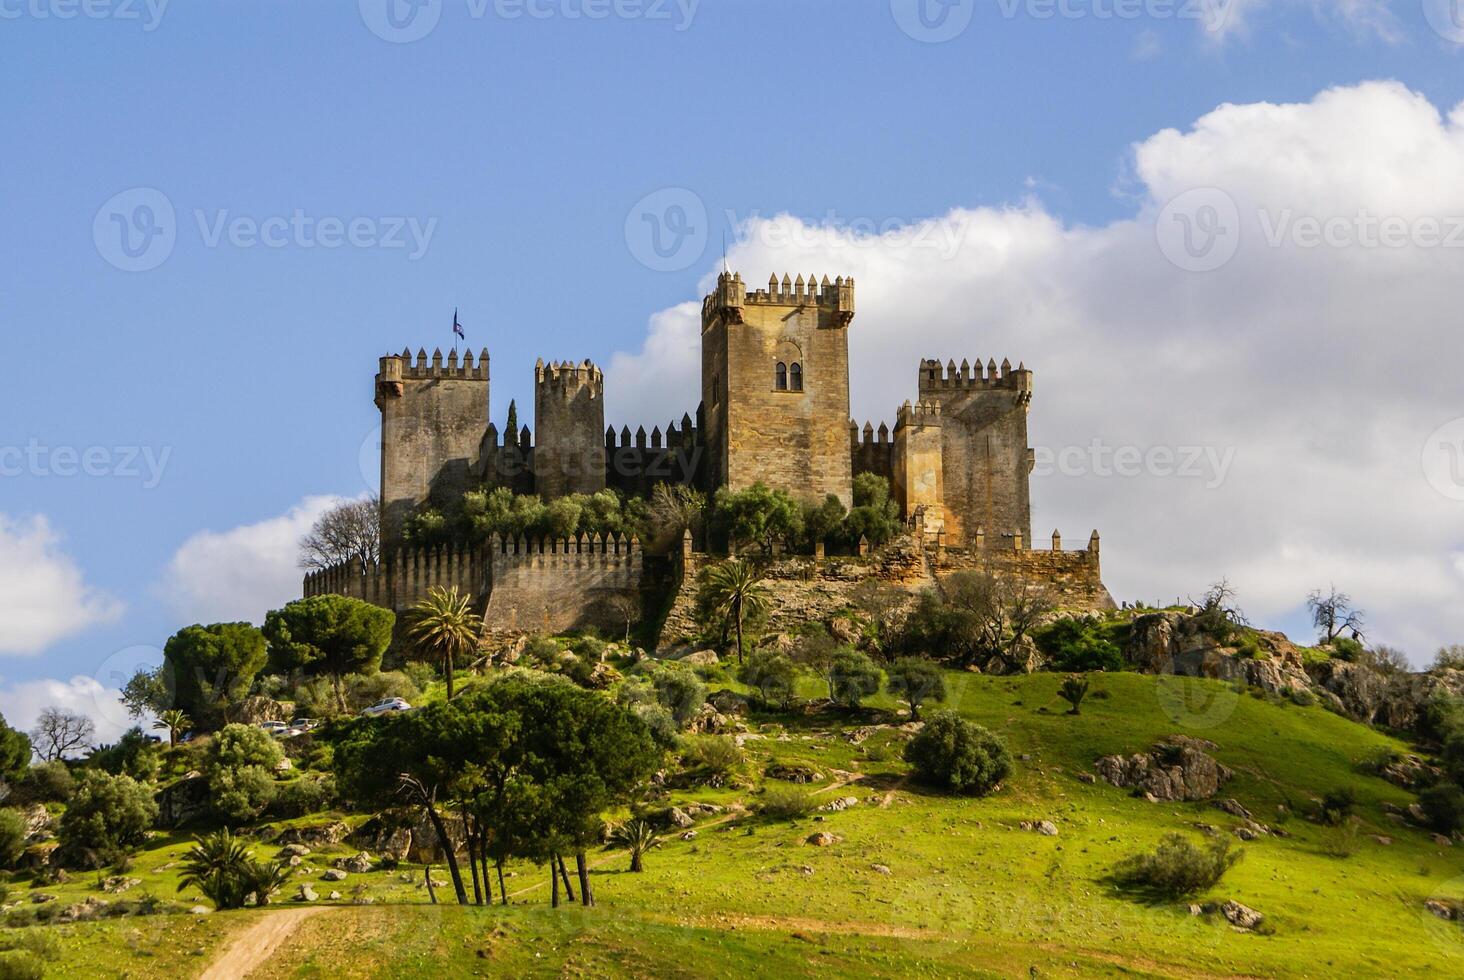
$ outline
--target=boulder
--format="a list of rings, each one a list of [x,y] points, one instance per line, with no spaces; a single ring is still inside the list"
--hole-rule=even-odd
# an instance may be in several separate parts
[[[871,870],[879,874],[886,875],[892,875],[892,870],[887,865],[881,864],[874,864],[870,866]]]
[[[732,722],[730,718],[720,712],[710,703],[703,703],[696,714],[687,724],[687,730],[692,733],[711,734],[719,734],[729,731],[732,727]]]
[[[301,827],[287,828],[278,835],[274,842],[282,846],[289,844],[302,844],[314,849],[339,843],[349,835],[350,827],[341,820],[328,823]]]
[[[716,665],[721,661],[719,656],[714,650],[704,649],[687,654],[679,659],[679,662],[693,666],[711,666]]]
[[[398,862],[406,860],[412,844],[411,818],[404,814],[390,811],[371,817],[357,828],[348,839],[353,845],[365,851],[377,854],[386,860]]]
[[[346,871],[339,868],[331,868],[323,872],[321,879],[328,882],[336,882],[345,880],[348,875]]]
[[[302,883],[299,887],[295,900],[303,902],[312,902],[317,900],[318,896],[312,887],[307,883]]]
[[[824,831],[812,833],[806,840],[806,843],[818,847],[826,847],[842,841],[843,837]]]
[[[255,725],[267,721],[275,721],[288,722],[294,715],[295,703],[277,701],[261,695],[255,695],[246,698],[232,710],[234,721],[246,725]]]
[[[435,826],[425,814],[419,814],[410,832],[410,847],[407,860],[419,864],[444,863],[445,857]],[[463,816],[451,813],[441,813],[440,818],[455,852],[462,855],[466,850],[466,825]]]
[[[1155,746],[1149,753],[1126,757],[1117,755],[1102,757],[1095,762],[1095,769],[1100,777],[1114,786],[1133,789],[1135,794],[1158,801],[1193,801],[1211,799],[1234,774],[1204,751],[1215,747],[1213,743],[1184,736],[1173,736]]]
[[[336,866],[347,872],[360,874],[370,871],[372,864],[371,854],[362,851],[348,858],[339,859],[335,862]]]
[[[295,843],[289,843],[280,848],[279,856],[284,858],[297,857],[303,857],[311,853],[311,849],[303,844]]]
[[[141,879],[117,875],[108,877],[102,881],[102,889],[105,893],[118,894],[129,890],[137,885],[141,884]]]
[[[725,689],[719,689],[708,696],[708,703],[714,707],[717,712],[730,717],[740,717],[748,714],[749,706],[747,698],[733,691]]]
[[[1222,904],[1219,910],[1226,920],[1238,929],[1251,930],[1260,925],[1264,918],[1262,914],[1240,903],[1230,900]]]
[[[89,896],[79,903],[67,906],[59,911],[53,920],[58,923],[69,923],[89,920],[97,917],[110,903],[94,896]]]
[[[809,765],[791,763],[771,763],[765,768],[764,773],[766,777],[801,784],[823,781],[824,775]]]
[[[53,835],[55,821],[45,806],[39,803],[33,803],[19,810],[24,824],[25,841],[27,844],[46,839]]]

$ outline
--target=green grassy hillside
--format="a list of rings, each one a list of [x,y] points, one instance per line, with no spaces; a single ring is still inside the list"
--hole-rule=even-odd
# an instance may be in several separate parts
[[[321,895],[340,887],[345,898],[303,920],[260,976],[399,976],[522,973],[651,976],[806,975],[840,970],[868,975],[1295,976],[1437,976],[1464,973],[1464,934],[1423,911],[1430,895],[1464,895],[1464,852],[1388,821],[1381,804],[1408,805],[1411,794],[1359,771],[1358,762],[1403,744],[1316,707],[1264,700],[1220,684],[1123,673],[1093,675],[1093,691],[1076,717],[1057,696],[1058,674],[1009,677],[951,674],[952,708],[1007,737],[1017,770],[997,794],[979,799],[944,797],[910,784],[900,754],[904,732],[881,726],[855,744],[845,731],[900,720],[884,695],[860,713],[753,717],[745,744],[752,787],[672,791],[672,802],[755,803],[767,762],[811,764],[827,777],[813,786],[821,802],[853,795],[855,806],[786,823],[743,814],[704,817],[689,841],[671,833],[636,875],[620,853],[594,855],[598,907],[549,909],[547,877],[539,868],[515,867],[509,909],[426,905],[419,868],[354,875],[340,886],[314,882]],[[1199,823],[1227,835],[1242,822],[1207,803],[1149,803],[1111,786],[1078,780],[1100,754],[1140,752],[1178,732],[1209,739],[1236,776],[1223,792],[1284,833],[1243,844],[1245,857],[1204,900],[1235,899],[1267,916],[1258,932],[1238,932],[1217,916],[1192,916],[1184,904],[1143,902],[1116,890],[1104,878],[1118,861],[1175,830],[1200,838]],[[58,976],[196,976],[230,937],[280,910],[125,918],[47,928],[59,943],[50,967]],[[1360,820],[1351,856],[1337,857],[1339,831],[1302,819],[1310,799],[1345,785],[1356,792]],[[131,873],[156,895],[171,897],[181,838],[140,854]],[[69,903],[96,889],[81,876],[44,890]],[[1036,819],[1056,823],[1055,838],[1019,828]],[[817,830],[843,838],[827,848],[804,843]],[[375,904],[350,905],[355,884]]]

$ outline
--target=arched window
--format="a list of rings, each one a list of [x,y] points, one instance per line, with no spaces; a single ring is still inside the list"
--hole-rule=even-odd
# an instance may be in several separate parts
[[[790,367],[790,386],[792,391],[803,391],[803,373],[801,364],[795,362]]]
[[[782,362],[777,362],[775,370],[775,389],[781,391],[788,390],[788,372],[787,365]]]

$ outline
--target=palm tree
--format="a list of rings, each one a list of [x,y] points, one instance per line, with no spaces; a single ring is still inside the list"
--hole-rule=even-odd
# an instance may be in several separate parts
[[[194,839],[195,845],[183,863],[178,892],[195,886],[220,909],[242,908],[250,891],[246,878],[250,867],[254,863],[244,842],[226,829]]]
[[[153,729],[167,729],[170,747],[176,747],[178,735],[191,726],[192,721],[186,713],[180,709],[170,709],[161,713],[153,725]]]
[[[241,875],[241,885],[246,895],[251,894],[255,896],[255,904],[259,906],[268,905],[271,897],[290,883],[292,872],[288,865],[275,861],[263,862],[250,860]]]
[[[465,656],[477,646],[481,629],[481,619],[472,613],[470,598],[460,594],[455,585],[450,590],[435,586],[429,590],[428,596],[417,604],[412,611],[410,634],[420,650],[430,658],[441,660],[446,678],[448,701],[453,697],[455,658]]]
[[[1088,677],[1077,675],[1071,675],[1063,681],[1058,690],[1059,696],[1071,704],[1070,714],[1077,716],[1080,712],[1080,704],[1088,692],[1089,682]]]
[[[637,818],[628,821],[616,827],[611,836],[611,842],[617,846],[628,849],[631,857],[630,871],[638,873],[643,871],[643,855],[648,851],[661,846],[663,841],[648,820]]]
[[[738,663],[742,662],[744,621],[750,615],[758,615],[768,607],[769,592],[761,577],[761,573],[750,563],[734,559],[709,570],[707,582],[713,610],[726,620],[731,619],[735,627]]]

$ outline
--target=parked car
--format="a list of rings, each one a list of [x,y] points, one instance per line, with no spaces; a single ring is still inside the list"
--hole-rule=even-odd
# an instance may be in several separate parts
[[[277,737],[282,735],[288,730],[288,726],[283,722],[279,721],[266,721],[258,724],[259,727],[270,734]]]
[[[294,718],[289,724],[289,727],[304,732],[312,730],[319,725],[318,719],[308,718]]]
[[[411,705],[404,699],[400,697],[391,697],[382,700],[362,710],[362,716],[372,717],[402,711],[411,710]]]

